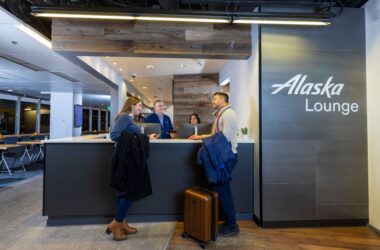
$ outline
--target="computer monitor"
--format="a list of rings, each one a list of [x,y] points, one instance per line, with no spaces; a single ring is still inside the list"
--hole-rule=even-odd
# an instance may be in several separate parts
[[[79,105],[75,104],[74,107],[74,127],[81,127],[82,125],[83,117],[82,119],[83,115],[83,110],[82,105]]]
[[[154,133],[160,135],[161,133],[161,124],[159,123],[140,123],[138,124],[140,127],[144,127],[144,133],[145,135],[149,135]]]
[[[185,124],[181,124],[179,131],[179,137],[183,139],[190,137],[190,136],[195,134],[195,126],[197,126],[197,133],[198,135],[207,134],[211,134],[212,124],[206,123],[202,123],[195,125],[184,123]]]

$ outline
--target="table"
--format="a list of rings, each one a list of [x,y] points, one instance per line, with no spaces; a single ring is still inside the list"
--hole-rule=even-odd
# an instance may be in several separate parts
[[[0,144],[1,158],[0,165],[0,169],[1,171],[3,164],[10,175],[12,175],[12,171],[11,171],[7,162],[5,158],[4,153],[9,149],[19,147],[22,145],[12,144]],[[25,172],[26,170],[23,164],[22,165],[22,166]],[[12,165],[12,167],[15,161],[15,159]]]

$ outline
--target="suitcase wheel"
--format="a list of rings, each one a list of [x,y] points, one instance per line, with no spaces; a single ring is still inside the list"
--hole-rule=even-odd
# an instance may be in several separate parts
[[[202,243],[204,242],[200,243],[200,247],[203,249],[205,249],[207,247],[207,243]]]
[[[181,235],[182,238],[188,238],[189,235],[185,232],[184,231]]]

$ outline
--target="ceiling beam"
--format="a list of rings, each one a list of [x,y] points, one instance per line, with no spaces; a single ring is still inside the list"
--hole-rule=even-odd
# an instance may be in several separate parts
[[[93,55],[106,54],[112,56],[139,56],[162,57],[187,58],[240,59],[248,59],[251,55],[251,29],[250,25],[194,23],[153,22],[135,21],[111,21],[71,19],[60,19],[54,18],[52,24],[52,42],[54,51],[62,51],[79,53],[83,53],[87,55]]]

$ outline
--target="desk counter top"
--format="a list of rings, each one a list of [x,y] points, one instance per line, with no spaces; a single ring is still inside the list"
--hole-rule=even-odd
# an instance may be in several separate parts
[[[46,140],[42,142],[46,143],[114,143],[113,141],[107,138],[108,134],[102,134],[98,135],[87,135],[75,137],[60,138],[56,139]],[[203,141],[199,140],[195,140],[177,139],[159,139],[155,140],[150,140],[150,143],[200,143]],[[254,143],[254,140],[248,140],[244,141],[238,141],[239,145],[241,143]]]

